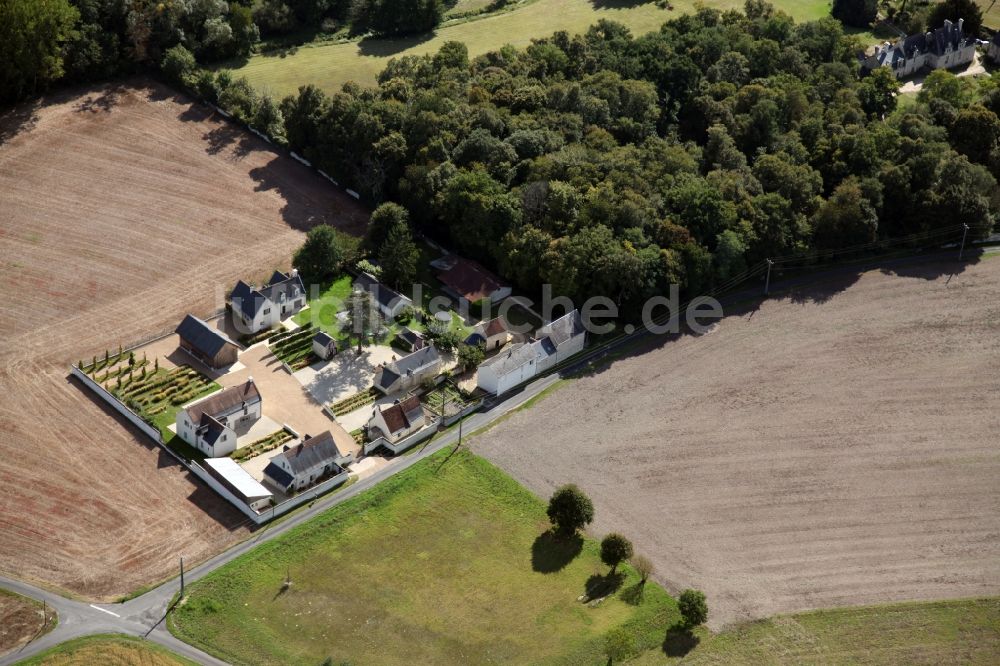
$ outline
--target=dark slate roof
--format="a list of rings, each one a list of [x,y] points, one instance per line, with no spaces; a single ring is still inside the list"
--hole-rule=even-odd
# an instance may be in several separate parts
[[[282,488],[286,490],[291,486],[295,478],[279,466],[273,462],[269,462],[263,471],[264,474],[275,482]]]
[[[313,339],[314,342],[318,342],[321,346],[327,347],[332,341],[333,343],[333,338],[328,334],[325,331],[319,330],[316,334]]]
[[[363,271],[355,280],[355,285],[371,293],[376,301],[384,307],[391,308],[397,300],[401,300],[405,298],[396,291],[381,283],[373,276]]]
[[[249,318],[253,319],[257,313],[263,306],[266,300],[264,296],[244,281],[238,281],[231,294],[230,298],[233,305]]]
[[[469,345],[474,345],[485,344],[486,340],[481,333],[474,332],[467,337],[464,342]]]
[[[286,460],[294,473],[299,474],[315,467],[334,463],[337,458],[342,457],[330,431],[326,431],[321,434],[307,439],[300,444],[287,450],[271,459],[272,461],[282,457]]]
[[[890,45],[879,47],[875,55],[864,59],[865,67],[870,68],[880,66],[895,67],[898,61],[913,58],[917,51],[924,53],[930,52],[939,56],[945,53],[947,46],[951,46],[953,50],[964,46],[973,38],[965,36],[956,23],[946,20],[942,26],[932,31],[911,35]]]
[[[578,310],[573,310],[562,317],[540,328],[537,332],[538,339],[550,338],[552,343],[557,347],[560,346],[568,340],[585,332],[581,316]]]
[[[505,286],[498,278],[478,263],[464,258],[458,258],[454,265],[436,275],[440,281],[460,296],[471,302],[475,302],[488,297],[497,290]]]
[[[198,433],[205,441],[208,445],[214,445],[220,436],[225,431],[225,427],[215,418],[211,415],[206,413],[202,413],[201,418],[199,422]]]
[[[557,349],[555,344],[551,338],[547,336],[538,342],[540,349],[547,355],[552,355],[556,353]]]
[[[433,345],[428,345],[384,366],[379,379],[379,388],[388,389],[400,377],[412,374],[427,366],[439,361],[441,357]]]
[[[386,391],[389,388],[399,379],[400,375],[392,371],[388,366],[384,366],[381,371],[378,381],[378,386]]]
[[[300,276],[297,274],[291,275],[287,275],[279,271],[275,271],[268,283],[259,290],[262,295],[273,303],[279,303],[281,294],[283,293],[288,301],[305,295],[305,288]]]
[[[418,396],[410,396],[404,400],[396,403],[388,407],[381,409],[381,413],[391,434],[409,427],[419,419],[423,417],[423,409]]]
[[[228,344],[234,344],[222,333],[202,320],[192,315],[188,314],[175,330],[177,334],[202,354],[209,358],[213,357],[224,347]]]
[[[424,339],[424,336],[417,332],[404,326],[396,336],[411,345],[415,345],[418,342]]]
[[[197,403],[187,408],[188,415],[192,423],[200,423],[203,413],[214,416],[225,412],[242,403],[255,403],[261,399],[258,389],[252,379],[239,385],[228,388]]]

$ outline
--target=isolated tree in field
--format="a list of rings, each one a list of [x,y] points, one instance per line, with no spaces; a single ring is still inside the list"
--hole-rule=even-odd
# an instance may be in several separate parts
[[[704,623],[707,619],[708,611],[707,605],[704,593],[700,591],[692,589],[685,589],[678,598],[678,607],[682,616],[683,621],[685,628],[689,630]]]
[[[600,554],[602,562],[611,567],[611,573],[614,573],[619,563],[630,558],[633,553],[633,547],[630,541],[622,535],[617,533],[609,533],[602,541],[600,547]]]
[[[346,324],[350,334],[357,337],[358,345],[358,354],[362,353],[362,347],[369,339],[377,327],[379,322],[378,313],[371,292],[364,290],[357,290],[346,300],[347,312]]]
[[[465,370],[476,367],[484,361],[484,351],[480,345],[471,345],[462,343],[457,346],[457,355],[459,366]]]
[[[571,535],[591,522],[594,516],[594,508],[590,499],[574,484],[568,484],[557,489],[550,499],[547,510],[548,517],[559,533],[566,535]]]
[[[654,570],[654,565],[650,559],[642,555],[637,555],[632,560],[632,564],[641,577],[640,583],[644,585]]]
[[[408,224],[397,222],[390,230],[386,239],[381,248],[379,255],[379,262],[382,268],[383,280],[398,290],[406,290],[408,285],[412,285],[416,277],[417,265],[419,257],[419,251],[414,241]]]
[[[328,225],[319,225],[309,231],[304,244],[296,253],[293,259],[293,265],[301,274],[306,284],[318,284],[339,272],[343,261],[343,251],[341,247],[335,230]]]
[[[877,12],[877,0],[834,0],[833,3],[831,13],[833,17],[838,19],[847,25],[854,27],[866,27],[875,20]]]

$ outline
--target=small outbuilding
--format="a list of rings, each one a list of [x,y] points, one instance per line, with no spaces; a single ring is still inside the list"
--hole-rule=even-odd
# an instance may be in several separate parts
[[[338,353],[336,341],[329,334],[321,330],[314,335],[312,342],[313,352],[320,358],[324,360],[328,360]]]
[[[426,339],[422,334],[407,327],[403,327],[395,337],[395,341],[398,346],[406,351],[411,352],[418,351],[426,346]]]
[[[259,512],[270,504],[272,493],[254,478],[237,463],[229,457],[205,459],[205,469],[207,473],[233,494],[253,509]]]
[[[237,362],[239,347],[220,331],[197,317],[188,314],[175,330],[180,338],[180,347],[200,361],[209,367],[216,369],[232,365]]]

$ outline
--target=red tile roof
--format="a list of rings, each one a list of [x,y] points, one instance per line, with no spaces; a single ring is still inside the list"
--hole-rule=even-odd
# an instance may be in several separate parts
[[[455,264],[450,268],[438,274],[438,279],[445,285],[469,301],[474,302],[487,298],[495,291],[505,286],[500,279],[476,262],[462,258],[458,258]]]

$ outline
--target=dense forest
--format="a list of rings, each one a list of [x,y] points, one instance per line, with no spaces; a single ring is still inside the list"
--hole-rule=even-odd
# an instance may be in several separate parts
[[[761,259],[815,249],[832,249],[969,222],[980,235],[992,226],[998,205],[996,176],[1000,171],[1000,92],[986,85],[978,90],[945,72],[933,77],[917,105],[896,111],[898,83],[887,69],[859,81],[857,70],[858,43],[833,18],[799,25],[760,0],[749,1],[745,13],[705,9],[667,22],[658,32],[634,38],[620,25],[602,21],[580,37],[557,33],[524,49],[506,48],[469,61],[463,44],[449,43],[433,56],[399,58],[386,67],[375,90],[349,84],[331,97],[309,86],[280,104],[287,144],[373,201],[403,203],[416,226],[492,266],[530,293],[548,281],[556,292],[579,298],[600,293],[632,306],[674,282],[697,294]]]
[[[116,3],[99,0],[72,0],[93,25],[120,24],[121,30],[77,30],[67,47],[77,77],[97,77],[139,47],[175,82],[292,148],[375,204],[401,203],[411,224],[491,266],[530,294],[549,282],[555,291],[578,299],[602,293],[629,308],[677,283],[690,295],[702,293],[765,258],[844,247],[970,223],[973,236],[989,233],[1000,205],[996,178],[1000,172],[1000,92],[989,77],[977,83],[940,71],[929,76],[919,97],[899,109],[898,83],[887,69],[859,79],[856,57],[863,45],[832,18],[800,24],[761,0],[748,0],[744,12],[704,9],[666,22],[659,31],[635,38],[621,25],[603,20],[583,35],[554,34],[523,49],[508,47],[470,60],[463,44],[447,43],[436,54],[393,59],[373,89],[350,83],[331,96],[309,85],[280,102],[254,90],[245,80],[199,68],[196,60],[248,47],[233,14],[182,14],[192,25],[180,30],[159,14],[138,24],[128,15],[100,13]],[[228,41],[213,37],[222,21],[230,27]]]

